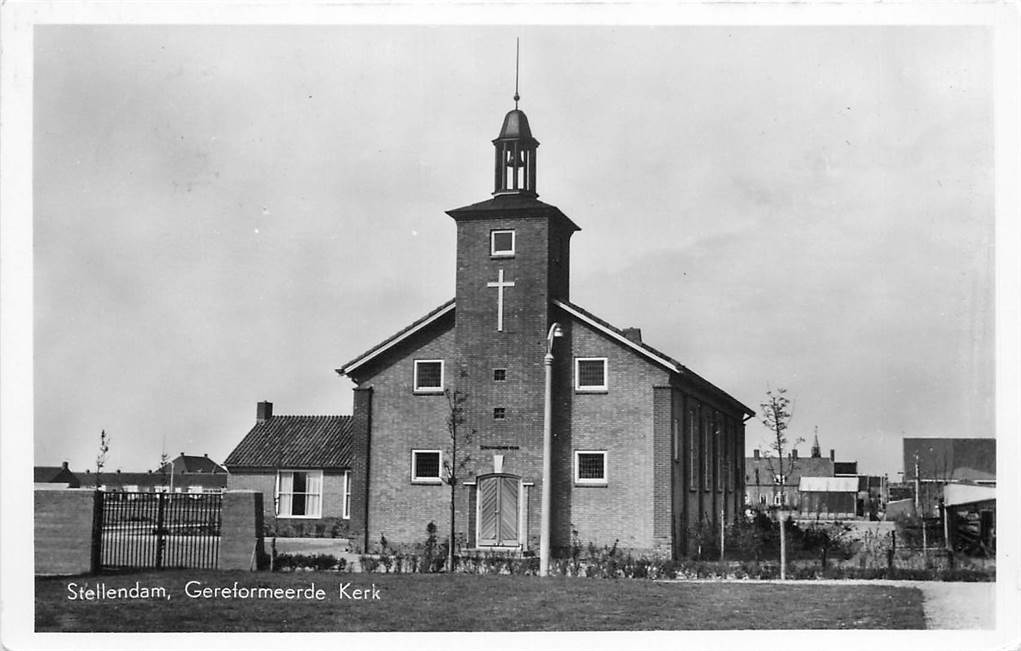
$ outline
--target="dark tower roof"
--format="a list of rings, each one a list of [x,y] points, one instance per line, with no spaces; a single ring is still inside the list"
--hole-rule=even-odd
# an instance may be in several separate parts
[[[518,109],[513,109],[506,114],[500,133],[495,142],[510,140],[518,140],[529,141],[538,145],[531,132],[527,117],[524,112]]]

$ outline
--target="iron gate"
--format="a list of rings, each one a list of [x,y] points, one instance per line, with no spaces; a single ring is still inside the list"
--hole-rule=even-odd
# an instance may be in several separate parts
[[[96,567],[101,570],[136,568],[217,568],[220,533],[222,494],[210,494],[123,492],[99,492],[97,496],[95,536],[93,554]]]

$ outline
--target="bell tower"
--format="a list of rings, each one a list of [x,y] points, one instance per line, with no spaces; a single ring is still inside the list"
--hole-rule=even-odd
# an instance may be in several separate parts
[[[470,395],[469,426],[478,433],[478,442],[485,447],[504,451],[508,468],[522,475],[536,476],[534,450],[541,445],[542,421],[543,358],[548,330],[553,320],[551,299],[569,300],[569,247],[571,235],[580,228],[556,207],[537,200],[536,141],[526,115],[517,105],[519,97],[515,92],[515,107],[504,116],[498,136],[493,140],[495,171],[492,198],[446,212],[457,224],[455,342],[458,359],[458,375],[461,390]]]
[[[536,151],[539,143],[532,135],[526,115],[516,107],[519,95],[515,94],[515,109],[506,114],[499,136],[493,142],[495,149],[495,179],[493,196],[512,194],[537,197],[536,186]]]

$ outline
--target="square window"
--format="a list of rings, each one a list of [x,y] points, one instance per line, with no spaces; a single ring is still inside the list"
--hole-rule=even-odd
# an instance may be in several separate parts
[[[303,518],[321,518],[322,494],[322,471],[278,471],[277,477],[276,508],[278,517]]]
[[[505,381],[507,374],[507,370],[502,368],[497,368],[499,369],[494,369],[493,374],[493,381]]]
[[[504,407],[498,407],[493,409],[493,420],[504,420],[506,415],[506,411]]]
[[[606,391],[608,387],[607,382],[607,358],[576,358],[576,390],[581,391]]]
[[[437,484],[441,482],[442,453],[437,450],[412,450],[412,483],[420,483]]]
[[[575,483],[586,485],[607,485],[606,460],[606,451],[575,451]]]
[[[443,391],[443,360],[416,360],[414,368],[414,391],[418,392],[435,393]]]
[[[509,257],[515,255],[515,231],[511,230],[495,230],[491,232],[491,256]]]

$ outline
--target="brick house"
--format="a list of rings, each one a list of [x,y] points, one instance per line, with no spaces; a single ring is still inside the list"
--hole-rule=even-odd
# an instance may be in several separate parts
[[[258,402],[256,423],[224,462],[229,472],[227,484],[229,490],[255,490],[263,493],[263,520],[270,532],[280,536],[349,537],[363,532],[363,510],[352,510],[352,416],[308,416],[274,415],[272,402]]]
[[[80,487],[80,482],[74,472],[69,469],[68,462],[64,461],[61,466],[35,466],[33,469],[33,475],[34,483],[39,484],[55,484],[64,485],[69,488],[76,488]]]
[[[744,420],[754,414],[748,407],[669,356],[644,343],[638,328],[617,328],[570,301],[570,239],[580,228],[556,207],[536,199],[536,141],[522,110],[509,111],[495,144],[494,193],[491,199],[446,212],[456,223],[456,296],[336,370],[356,383],[352,430],[354,471],[352,491],[363,496],[364,547],[372,549],[383,536],[392,543],[420,543],[431,520],[445,532],[449,522],[450,488],[442,482],[450,459],[448,393],[464,396],[462,431],[471,431],[469,479],[456,489],[456,519],[459,544],[472,548],[532,551],[539,540],[545,389],[544,356],[552,349],[551,422],[551,547],[564,548],[576,540],[681,556],[687,554],[690,536],[701,526],[717,530],[720,516],[730,519],[740,512],[744,494]]]

